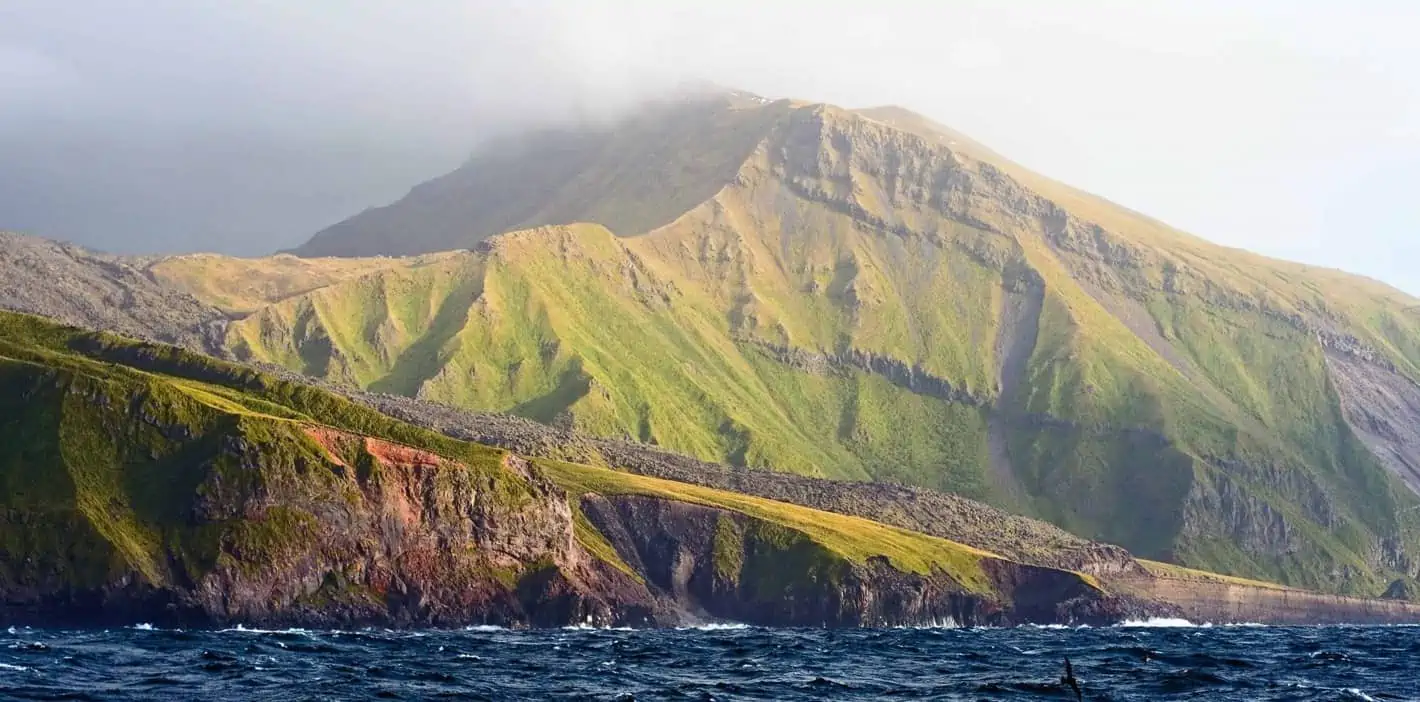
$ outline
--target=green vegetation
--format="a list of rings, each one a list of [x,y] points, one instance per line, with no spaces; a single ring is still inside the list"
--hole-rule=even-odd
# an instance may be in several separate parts
[[[779,540],[797,540],[799,534],[839,557],[854,563],[864,563],[870,557],[884,556],[899,570],[921,574],[942,570],[972,591],[989,593],[991,586],[980,566],[981,558],[996,557],[983,551],[942,539],[891,527],[860,518],[815,510],[756,497],[588,466],[542,461],[541,465],[571,494],[637,495],[661,498],[727,510],[782,529]],[[719,533],[734,527],[718,523],[716,544],[717,567],[729,572],[733,558],[732,535]]]
[[[101,587],[132,569],[153,586],[192,583],[224,561],[250,573],[280,562],[287,552],[320,537],[319,519],[299,506],[300,499],[360,499],[355,485],[342,476],[342,465],[306,433],[311,426],[324,426],[419,447],[451,460],[448,471],[475,475],[493,499],[515,504],[530,497],[522,480],[500,467],[502,451],[457,441],[403,424],[318,389],[278,381],[250,370],[169,347],[135,342],[106,334],[82,332],[27,315],[0,313],[0,528],[0,583],[44,583],[59,590]],[[297,498],[297,505],[273,504],[253,514],[229,511],[272,489]],[[344,459],[359,470],[370,458],[358,444]]]
[[[390,268],[425,265],[439,260],[443,255],[439,254],[407,260],[378,257],[361,259],[339,258],[307,259],[286,255],[257,259],[241,259],[209,254],[193,254],[162,259],[147,267],[147,272],[161,284],[188,291],[228,314],[247,314],[270,304],[343,281],[356,278]]]
[[[433,484],[441,495],[460,480],[477,480],[482,494],[514,507],[532,498],[523,480],[501,466],[506,453],[405,425],[329,393],[174,348],[72,329],[29,315],[0,313],[0,464],[1,584],[59,578],[47,584],[61,591],[101,587],[131,570],[156,586],[192,584],[223,564],[254,577],[301,553],[329,527],[317,513],[335,504],[356,505],[386,479],[365,438],[374,437],[443,458]],[[733,493],[582,465],[545,461],[538,464],[571,494],[644,495],[726,510],[716,524],[714,554],[717,576],[745,587],[750,596],[767,602],[788,592],[840,582],[850,567],[880,557],[904,572],[948,575],[968,590],[990,596],[995,588],[980,564],[994,555],[953,542],[865,520]],[[378,595],[341,570],[330,570],[316,590],[298,596],[298,604],[311,607],[378,602]],[[573,501],[574,537],[592,556],[642,581]],[[547,561],[500,567],[472,560],[468,566],[510,589],[554,564]]]
[[[728,582],[737,582],[744,567],[744,534],[733,518],[722,514],[717,520],[713,551],[716,577]]]
[[[415,260],[374,259],[343,264],[365,274],[267,304],[230,326],[227,344],[235,355],[366,388],[572,425],[595,434],[628,437],[729,464],[835,478],[899,481],[948,490],[1050,520],[1082,536],[1115,541],[1144,556],[1306,587],[1377,595],[1420,550],[1420,501],[1390,473],[1349,423],[1347,392],[1409,393],[1420,376],[1420,320],[1409,297],[1372,281],[1217,247],[1118,206],[1036,175],[950,130],[896,107],[861,111],[779,102],[761,107],[692,105],[652,112],[605,132],[547,135],[528,154],[486,153],[418,195],[333,228],[311,242],[310,253],[416,253],[467,246],[499,231],[540,226],[487,240],[480,249]],[[220,305],[259,297],[204,283],[191,291]],[[1349,377],[1335,358],[1361,359],[1383,379]],[[259,276],[265,263],[238,268]]]
[[[1187,580],[1196,580],[1270,589],[1287,589],[1280,585],[1268,582],[1228,576],[1184,567],[1176,565],[1140,559],[1140,563],[1154,576]]]

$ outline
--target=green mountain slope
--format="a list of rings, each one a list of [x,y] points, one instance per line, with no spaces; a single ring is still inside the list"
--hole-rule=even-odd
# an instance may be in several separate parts
[[[1395,573],[1414,575],[1420,519],[1411,485],[1420,485],[1420,323],[1407,296],[1371,281],[1218,247],[1029,172],[946,129],[897,108],[851,111],[782,101],[773,103],[694,102],[591,135],[603,146],[539,188],[536,173],[509,176],[539,206],[496,218],[431,211],[417,195],[379,211],[380,228],[365,214],[312,240],[312,254],[408,253],[470,245],[474,250],[391,268],[273,303],[230,325],[227,344],[237,356],[384,391],[571,424],[594,433],[630,436],[705,458],[829,477],[897,480],[950,490],[1049,520],[1087,537],[1120,543],[1141,555],[1303,586],[1376,594]],[[502,161],[484,155],[438,182],[445,202],[483,203]],[[608,224],[543,227],[484,240],[508,227],[583,220]],[[679,210],[691,195],[705,197],[676,216],[648,212],[648,201]]]
[[[1023,565],[953,541],[854,517],[737,493],[569,463],[538,461],[418,429],[327,392],[177,349],[64,327],[38,317],[0,311],[0,610],[11,621],[134,621],[458,624],[481,621],[536,625],[676,623],[687,609],[765,624],[922,623],[949,616],[974,623],[1109,621],[1154,611],[1158,604],[1110,595],[1093,578],[1066,571]],[[683,555],[655,562],[647,544],[668,544]],[[698,563],[694,573],[671,576],[671,564]]]

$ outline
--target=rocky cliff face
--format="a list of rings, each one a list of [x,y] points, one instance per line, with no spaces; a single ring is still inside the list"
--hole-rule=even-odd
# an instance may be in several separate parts
[[[87,624],[157,621],[194,624],[451,625],[479,622],[540,625],[652,621],[651,600],[632,578],[587,555],[576,542],[566,495],[523,461],[507,453],[493,463],[460,462],[409,446],[316,426],[209,417],[180,398],[64,375],[26,378],[25,402],[54,406],[53,423],[6,420],[37,434],[35,450],[3,449],[5,541],[0,546],[0,610],[8,621]],[[35,476],[46,472],[60,476],[47,482]],[[174,415],[196,411],[181,422]]]
[[[170,348],[77,332],[30,317],[0,314],[0,612],[6,621],[87,624],[147,621],[191,624],[452,625],[482,622],[531,627],[586,623],[644,626],[723,618],[769,625],[1104,623],[1149,616],[1240,617],[1258,621],[1420,621],[1417,606],[1337,598],[1208,578],[1155,577],[1124,552],[956,498],[917,489],[820,481],[717,467],[654,450],[499,418],[507,445],[525,441],[544,455],[559,445],[586,459],[608,460],[673,477],[683,470],[700,482],[866,516],[1004,551],[1010,559],[878,524],[743,496],[582,466],[548,463],[558,477],[517,455],[421,431],[310,386],[293,384]],[[462,439],[479,430],[478,418],[399,399],[436,412],[421,422]]]
[[[1189,621],[1214,624],[1259,623],[1274,625],[1309,626],[1332,624],[1370,625],[1420,621],[1420,607],[1412,603],[1383,599],[1363,599],[1286,589],[1172,578],[1154,578],[1120,584],[1139,596],[1171,603]]]
[[[1019,564],[920,535],[901,536],[949,555],[922,571],[896,560],[912,551],[884,551],[852,530],[886,534],[878,524],[799,515],[800,522],[773,520],[785,505],[755,503],[755,513],[683,501],[669,482],[663,495],[580,493],[576,502],[539,467],[517,455],[424,432],[312,388],[282,382],[173,349],[78,333],[33,318],[0,315],[0,615],[10,622],[89,624],[147,621],[184,624],[453,626],[472,622],[534,627],[580,624],[648,626],[719,617],[769,625],[823,625],[1109,621],[1164,609],[1156,604],[1108,594],[1076,573]],[[717,492],[726,505],[745,498]],[[611,471],[581,467],[593,476]]]
[[[1072,573],[993,560],[988,566],[993,592],[972,592],[944,573],[926,577],[899,571],[883,558],[856,565],[800,533],[731,512],[653,498],[588,496],[580,507],[634,572],[627,573],[589,553],[579,541],[567,495],[525,460],[505,453],[498,466],[506,475],[490,476],[425,450],[322,427],[306,427],[303,436],[320,450],[273,466],[272,443],[237,434],[224,436],[206,464],[182,526],[147,567],[117,551],[105,577],[88,583],[33,578],[22,571],[0,582],[0,612],[11,622],[98,624],[146,621],[188,624],[453,626],[477,623],[522,626],[606,625],[651,627],[714,619],[769,625],[822,626],[942,624],[1105,623],[1170,611],[1148,601],[1105,595]],[[209,561],[182,550],[205,535],[216,556]],[[56,555],[6,550],[4,562]],[[72,557],[60,570],[79,571],[94,565]]]
[[[898,570],[884,557],[857,564],[822,547],[803,534],[739,514],[697,505],[636,496],[586,497],[581,508],[633,568],[644,575],[647,584],[694,617],[800,626],[890,626],[928,623],[971,626],[1061,622],[1102,623],[1172,611],[1159,603],[1105,594],[1073,573],[992,559],[983,563],[993,594],[975,592],[943,572],[924,576]]]

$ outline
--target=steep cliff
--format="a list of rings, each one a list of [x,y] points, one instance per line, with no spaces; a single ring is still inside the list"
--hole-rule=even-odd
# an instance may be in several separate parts
[[[969,624],[1071,621],[1104,622],[1168,610],[1158,604],[1107,592],[1077,573],[1023,565],[956,543],[855,518],[725,492],[572,464],[540,466],[505,451],[450,439],[396,421],[318,389],[292,384],[176,349],[61,327],[34,317],[4,313],[0,318],[0,615],[7,621],[88,624],[142,620],[192,623],[457,625],[471,623],[547,626],[583,623],[655,626],[713,616],[765,624],[842,625],[952,621]]]

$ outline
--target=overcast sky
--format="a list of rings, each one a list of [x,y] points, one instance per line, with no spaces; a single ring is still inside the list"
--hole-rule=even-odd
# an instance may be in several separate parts
[[[772,96],[824,100],[848,106],[895,103],[926,113],[1034,169],[1222,243],[1360,272],[1420,293],[1420,41],[1420,3],[1404,1],[1198,0],[1171,3],[1121,0],[848,3],[735,0],[708,2],[365,2],[358,0],[5,0],[0,3],[0,226],[121,251],[215,250],[252,255],[296,244],[316,230],[454,167],[477,141],[535,122],[608,117],[682,79],[703,79]]]

